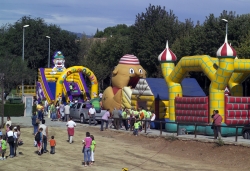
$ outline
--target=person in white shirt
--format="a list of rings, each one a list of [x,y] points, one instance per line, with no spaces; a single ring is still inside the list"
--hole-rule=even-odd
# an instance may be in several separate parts
[[[10,156],[8,157],[13,158],[14,156],[14,136],[15,136],[13,131],[13,127],[11,125],[9,128],[8,134],[7,132],[8,141],[10,149]]]
[[[42,123],[41,125],[40,123],[39,129],[42,128],[43,128],[42,135],[43,133],[43,140],[42,149],[43,151],[41,152],[46,153],[48,152],[47,148],[47,144],[48,130],[48,126],[45,125],[45,121],[43,118]]]
[[[65,112],[65,107],[63,103],[61,103],[59,107],[60,114],[61,120],[62,121],[64,121],[65,114],[64,110]]]
[[[48,101],[46,99],[44,103],[45,111],[46,115],[48,115]]]
[[[156,118],[156,116],[153,110],[151,111],[151,115],[150,122],[151,120],[149,127],[149,131],[150,129],[151,128],[155,128],[154,124],[155,126],[154,122]]]
[[[74,131],[74,127],[76,127],[76,123],[73,121],[71,117],[70,116],[69,120],[66,125],[67,126],[68,136],[68,140],[70,144],[73,142]]]
[[[70,107],[69,103],[71,102],[69,102],[65,105],[64,110],[65,117],[64,118],[64,122],[67,122],[69,119],[70,111]]]
[[[91,125],[91,120],[93,120],[95,126],[96,124],[95,116],[96,112],[96,111],[93,105],[92,106],[89,110],[88,115],[89,113],[89,125]]]

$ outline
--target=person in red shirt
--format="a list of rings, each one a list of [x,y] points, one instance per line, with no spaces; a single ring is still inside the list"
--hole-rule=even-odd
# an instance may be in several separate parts
[[[51,148],[50,154],[55,154],[55,153],[56,139],[55,141],[54,136],[51,136],[51,139],[49,140]]]
[[[214,130],[214,138],[217,139],[217,137],[221,138],[221,125],[222,119],[221,115],[220,115],[218,110],[214,110],[213,120]]]

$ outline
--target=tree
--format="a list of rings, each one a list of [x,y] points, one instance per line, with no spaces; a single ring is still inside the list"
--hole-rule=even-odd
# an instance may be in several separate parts
[[[86,39],[82,40],[82,48],[85,47],[85,50],[82,49],[81,53],[82,59],[80,63],[81,64],[87,67],[93,71],[97,77],[99,81],[103,86],[100,88],[104,89],[108,86],[110,85],[110,75],[114,68],[118,63],[121,57],[126,54],[131,53],[131,46],[129,37],[127,36],[116,35],[116,36],[111,37],[107,38],[107,40],[103,42],[99,40],[93,41],[95,39],[90,39],[87,41]],[[90,48],[91,49],[87,50],[89,46]]]
[[[157,70],[159,63],[157,59],[158,55],[164,50],[166,44],[166,40],[170,40],[169,41],[170,46],[178,36],[180,32],[179,27],[179,23],[178,19],[174,14],[171,9],[170,12],[166,12],[165,7],[155,6],[150,4],[145,13],[138,14],[136,17],[135,24],[132,26],[131,30],[132,48],[132,52],[139,58],[142,65],[147,71],[149,77],[155,77],[162,71]]]
[[[29,69],[30,67],[35,73],[38,68],[42,68],[47,67],[48,59],[48,41],[46,36],[50,36],[51,40],[50,52],[51,60],[55,51],[59,50],[62,51],[67,60],[66,66],[69,66],[77,64],[79,60],[78,60],[77,56],[79,49],[79,44],[76,40],[76,35],[67,31],[61,29],[57,26],[52,24],[48,25],[45,22],[42,18],[36,18],[32,19],[30,16],[25,16],[20,19],[13,25],[7,25],[3,27],[4,33],[1,35],[2,39],[0,42],[0,54],[4,54],[6,52],[9,54],[16,56],[22,56],[23,34],[23,25],[31,25],[25,29],[25,45],[24,43],[25,51],[25,61],[27,61]]]
[[[236,48],[237,54],[238,57],[241,58],[246,59],[250,59],[250,30],[247,35],[246,35],[244,39],[242,37],[242,42],[240,43],[238,48]]]
[[[5,57],[0,58],[0,73],[4,73],[4,88],[7,93],[8,93],[13,89],[15,89],[21,82],[23,80],[28,83],[30,84],[34,82],[35,78],[35,72],[31,72],[33,71],[27,67],[27,62],[24,61],[23,62],[21,57],[14,56],[8,55],[3,56]]]
[[[97,28],[96,34],[94,36],[95,38],[110,37],[118,35],[122,36],[126,36],[130,35],[130,28],[132,27],[129,27],[125,24],[119,24],[113,27],[108,27],[103,30],[105,31],[99,31]]]

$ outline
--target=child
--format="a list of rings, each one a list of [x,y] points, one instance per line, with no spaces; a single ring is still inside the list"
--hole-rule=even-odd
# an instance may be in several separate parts
[[[92,140],[91,148],[90,146],[91,150],[91,164],[94,164],[95,160],[94,162],[94,154],[96,146],[96,141],[95,143],[94,136],[92,135],[90,136]]]
[[[2,150],[1,151],[2,157],[0,157],[0,160],[5,160],[6,159],[5,154],[7,146],[6,140],[6,136],[0,136],[0,141]]]
[[[56,142],[53,135],[52,137],[51,135],[51,139],[49,140],[51,148],[50,154],[55,154],[55,150]]]
[[[37,143],[38,155],[41,155],[41,151],[43,142],[42,143],[43,137],[43,132],[42,134],[43,128],[40,128],[38,132],[37,132],[35,136],[35,140]]]
[[[138,119],[134,124],[134,130],[133,134],[136,136],[138,136],[138,131],[141,125],[141,123]]]

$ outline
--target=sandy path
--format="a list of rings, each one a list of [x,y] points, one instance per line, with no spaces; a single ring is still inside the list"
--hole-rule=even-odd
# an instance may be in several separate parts
[[[166,170],[171,171],[194,170],[200,171],[203,170],[224,170],[226,169],[217,165],[205,164],[201,161],[196,161],[176,155],[170,154],[166,150],[169,144],[164,139],[156,138],[147,138],[143,136],[136,137],[122,132],[118,133],[119,132],[108,131],[100,132],[99,129],[83,126],[79,126],[76,130],[73,144],[69,144],[67,141],[66,128],[59,128],[57,127],[49,128],[50,136],[54,135],[57,142],[56,150],[56,154],[52,155],[48,153],[39,156],[35,153],[36,149],[33,144],[32,128],[24,128],[21,130],[24,143],[20,148],[20,151],[24,154],[12,159],[8,159],[4,161],[0,161],[0,170],[37,171],[58,170],[76,171],[81,170],[104,171],[121,171],[123,167],[126,167],[133,171],[139,171],[143,170],[154,171],[164,171]],[[81,153],[82,147],[81,142],[87,130],[96,137],[97,147],[95,157],[96,162],[94,166],[90,167],[84,167],[81,164],[83,160],[83,154]],[[235,168],[229,168],[228,170],[235,170]]]

